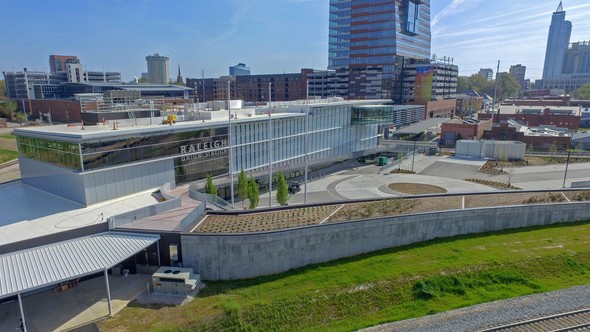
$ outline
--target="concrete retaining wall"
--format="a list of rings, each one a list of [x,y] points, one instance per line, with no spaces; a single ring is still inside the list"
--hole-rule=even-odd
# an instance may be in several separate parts
[[[279,273],[291,269],[384,249],[440,238],[508,229],[575,221],[590,220],[590,202],[567,203],[503,207],[497,208],[470,209],[419,214],[313,226],[295,229],[258,233],[227,235],[185,234],[181,236],[183,260],[184,266],[191,267],[205,280],[228,280],[249,278]]]

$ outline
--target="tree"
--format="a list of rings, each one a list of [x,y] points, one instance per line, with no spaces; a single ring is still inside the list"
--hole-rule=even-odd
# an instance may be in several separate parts
[[[4,80],[0,80],[0,99],[4,99],[6,96],[6,84]]]
[[[13,120],[16,114],[17,108],[17,104],[14,100],[9,100],[4,102],[0,103],[0,117],[3,117],[9,119],[9,120]]]
[[[583,100],[587,100],[590,99],[590,83],[581,87],[573,93],[575,97]]]
[[[256,208],[258,206],[259,198],[259,192],[258,185],[251,175],[248,184],[248,190],[249,208],[252,209]]]
[[[204,189],[205,193],[212,195],[217,196],[218,192],[218,191],[217,187],[213,184],[213,180],[210,174],[207,174],[206,180],[206,184]]]
[[[461,94],[462,93],[463,93],[470,89],[470,85],[469,78],[465,76],[458,76],[457,79],[457,93]]]
[[[246,174],[244,170],[242,169],[239,175],[238,180],[237,187],[238,195],[242,202],[242,209],[244,209],[244,200],[248,198],[248,179]]]
[[[277,202],[281,205],[286,205],[289,198],[288,191],[288,186],[286,181],[281,170],[278,174],[277,177],[277,198],[276,196]]]
[[[498,89],[499,93],[498,95],[500,100],[507,98],[517,97],[521,88],[521,87],[517,80],[511,75],[508,73],[504,72],[499,74],[498,83]]]

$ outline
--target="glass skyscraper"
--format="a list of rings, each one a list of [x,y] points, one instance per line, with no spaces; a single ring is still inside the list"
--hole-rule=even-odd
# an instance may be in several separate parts
[[[404,58],[426,59],[430,58],[431,44],[430,19],[430,0],[385,0],[381,1],[367,0],[330,0],[329,39],[329,69],[349,71],[349,97],[380,98],[390,98],[394,95],[401,71]]]
[[[543,80],[548,79],[557,78],[562,75],[562,70],[565,53],[569,45],[572,28],[571,22],[565,20],[566,13],[563,9],[561,0],[557,9],[553,14],[549,31],[544,65],[543,74]]]

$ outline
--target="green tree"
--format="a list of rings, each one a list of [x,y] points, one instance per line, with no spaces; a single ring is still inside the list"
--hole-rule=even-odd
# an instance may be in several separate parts
[[[251,175],[248,184],[248,189],[249,209],[253,209],[257,207],[259,202],[259,192],[258,185]]]
[[[0,99],[2,99],[6,98],[6,84],[4,80],[0,80]]]
[[[498,84],[499,93],[500,99],[510,98],[514,97],[518,97],[519,92],[521,87],[517,80],[511,75],[509,73],[503,72],[504,73],[499,73]]]
[[[237,187],[238,195],[242,202],[242,209],[244,209],[244,202],[248,197],[248,179],[246,174],[244,170],[242,169],[239,175],[238,180]]]
[[[209,174],[207,174],[206,180],[206,184],[204,189],[205,193],[217,196],[218,192],[218,191],[217,187],[213,184],[213,180],[211,175]]]
[[[16,114],[17,108],[17,104],[16,102],[12,100],[8,100],[1,103],[0,104],[0,117],[2,117],[6,118],[10,120],[13,120]]]
[[[282,171],[279,171],[278,175],[277,176],[277,198],[276,196],[277,202],[281,205],[286,205],[289,198],[288,190],[288,186]]]
[[[469,77],[463,76],[458,76],[457,79],[457,93],[460,94],[464,93],[467,90],[471,89],[470,80],[469,82]]]
[[[577,98],[581,99],[586,100],[590,99],[590,83],[581,87],[572,94]]]

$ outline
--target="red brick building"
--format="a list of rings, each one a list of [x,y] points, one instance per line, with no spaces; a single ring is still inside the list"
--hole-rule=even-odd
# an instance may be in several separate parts
[[[501,123],[500,125],[495,125],[489,130],[484,130],[483,139],[496,140],[506,140],[519,141],[527,144],[527,148],[531,148],[535,150],[550,150],[554,143],[558,150],[566,150],[570,145],[571,141],[571,137],[567,136],[532,135],[527,135],[523,132],[518,131],[517,128],[512,126],[507,123]]]
[[[482,138],[485,130],[488,130],[492,128],[492,121],[491,119],[478,122],[466,122],[460,119],[453,119],[455,120],[441,124],[441,145],[453,146],[457,140],[461,139],[478,140]]]

